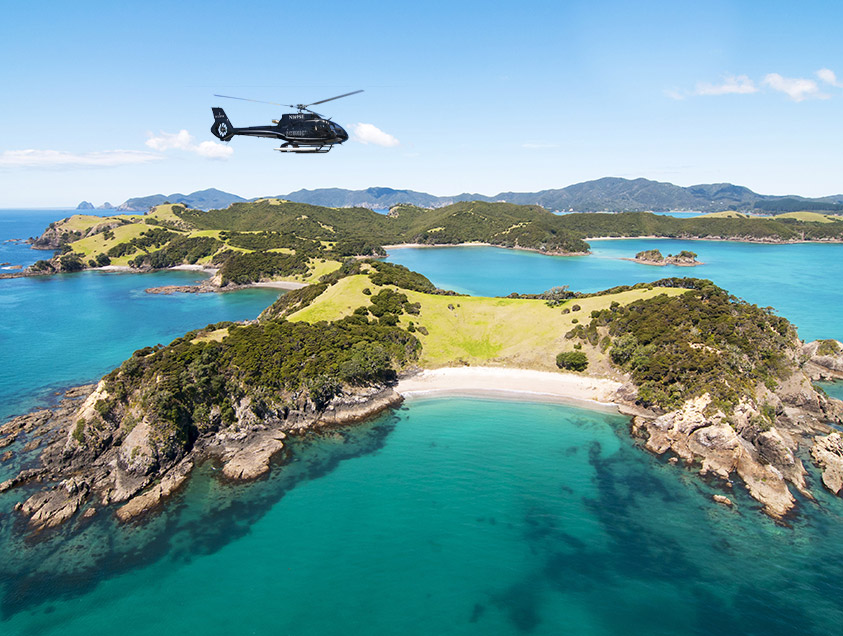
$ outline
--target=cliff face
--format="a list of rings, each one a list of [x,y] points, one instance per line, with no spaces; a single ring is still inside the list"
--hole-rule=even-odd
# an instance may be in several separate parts
[[[843,490],[843,438],[828,422],[843,423],[843,402],[830,399],[815,389],[805,368],[816,364],[816,357],[803,360],[803,368],[797,368],[772,391],[760,384],[752,396],[745,396],[729,415],[718,409],[712,409],[711,396],[706,394],[684,402],[681,407],[663,414],[637,412],[632,423],[632,433],[643,440],[646,449],[658,455],[670,454],[672,463],[682,462],[689,467],[697,467],[701,476],[717,478],[726,488],[732,488],[734,476],[740,478],[751,497],[762,503],[765,514],[779,520],[795,509],[796,503],[791,488],[809,499],[814,499],[806,481],[807,472],[799,455],[800,449],[809,450],[814,463],[820,468],[824,485],[833,493],[839,495]],[[816,350],[815,343],[809,343],[803,350]]]
[[[1,492],[35,481],[45,482],[46,486],[18,505],[19,512],[27,517],[30,529],[37,531],[61,525],[83,510],[85,516],[94,515],[101,506],[121,504],[115,511],[120,521],[129,521],[153,509],[185,483],[195,465],[209,458],[215,458],[222,463],[222,476],[233,481],[246,481],[259,478],[268,472],[274,458],[284,453],[286,435],[359,420],[400,403],[401,397],[388,387],[380,386],[347,390],[319,408],[308,400],[301,401],[296,409],[286,407],[256,416],[248,395],[235,405],[235,420],[182,446],[173,446],[172,440],[164,440],[146,415],[132,409],[120,415],[117,426],[110,426],[101,418],[97,418],[96,405],[109,397],[101,381],[80,404],[78,398],[65,400],[57,409],[15,418],[4,426],[4,431],[14,435],[37,424],[51,437],[41,455],[39,468],[27,470],[0,485]],[[87,422],[84,441],[80,442],[79,424],[82,420]]]
[[[38,479],[50,483],[19,506],[34,531],[62,524],[84,507],[89,515],[99,505],[122,504],[117,513],[124,521],[141,513],[177,489],[197,462],[212,455],[223,463],[222,475],[233,480],[255,479],[269,470],[271,459],[284,451],[284,439],[288,434],[363,418],[399,402],[401,398],[388,387],[398,368],[415,359],[419,341],[400,328],[372,323],[359,318],[315,325],[277,321],[244,325],[224,323],[190,333],[167,346],[141,349],[87,393],[81,404],[67,404],[48,417],[51,440],[41,454],[39,468],[24,472],[0,486],[0,492]],[[27,425],[27,416],[9,422],[9,440]]]

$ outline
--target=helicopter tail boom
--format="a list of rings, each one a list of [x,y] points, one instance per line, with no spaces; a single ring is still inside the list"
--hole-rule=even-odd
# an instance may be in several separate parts
[[[212,134],[224,142],[228,142],[233,138],[235,131],[233,126],[222,108],[216,107],[212,107],[212,111],[214,116],[214,122],[211,128]]]

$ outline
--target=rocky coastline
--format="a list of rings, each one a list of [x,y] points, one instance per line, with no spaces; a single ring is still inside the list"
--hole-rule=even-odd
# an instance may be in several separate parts
[[[100,446],[81,446],[73,433],[79,421],[91,419],[106,391],[104,382],[71,389],[55,408],[39,410],[10,420],[0,427],[0,461],[6,461],[15,453],[41,449],[38,458],[0,485],[0,493],[28,485],[29,496],[15,505],[33,533],[59,526],[75,516],[90,517],[107,507],[123,522],[133,521],[154,510],[186,483],[194,467],[211,458],[221,464],[220,478],[241,483],[263,477],[286,452],[285,440],[289,436],[360,421],[400,404],[404,398],[389,385],[347,389],[319,409],[307,400],[295,407],[257,415],[247,394],[235,407],[235,421],[202,435],[181,455],[165,458],[155,451],[151,425],[142,419],[119,441],[108,434]],[[627,381],[609,397],[621,413],[630,416],[630,431],[644,449],[719,482],[727,494],[740,482],[771,518],[782,522],[797,509],[794,491],[807,499],[814,500],[803,458],[814,462],[821,471],[823,486],[836,495],[843,495],[843,436],[831,423],[843,424],[843,403],[815,390],[812,381],[843,377],[843,342],[821,341],[801,345],[801,366],[774,390],[761,385],[728,415],[712,407],[708,394],[684,401],[681,407],[668,413],[641,406],[635,385]],[[719,504],[734,507],[731,497],[719,494],[712,498]]]
[[[813,342],[802,345],[802,367],[772,391],[763,385],[756,388],[756,398],[745,398],[730,416],[711,408],[709,395],[705,395],[686,401],[679,409],[666,413],[643,409],[636,403],[636,388],[628,384],[618,392],[616,402],[621,412],[631,416],[631,434],[640,439],[645,449],[670,461],[697,470],[701,477],[715,479],[728,491],[734,487],[735,477],[739,478],[752,498],[759,502],[768,516],[780,522],[795,511],[796,503],[791,487],[808,500],[814,500],[808,484],[808,473],[799,454],[810,457],[821,471],[823,484],[833,494],[843,496],[843,436],[830,423],[843,424],[843,402],[829,398],[812,387],[813,380],[843,378],[843,344],[833,341],[823,341],[836,343],[838,353],[818,356],[819,342]],[[732,507],[732,500],[722,495],[715,495],[715,501]]]
[[[149,426],[139,422],[119,444],[107,443],[101,453],[82,447],[74,441],[73,432],[77,421],[91,411],[104,390],[102,381],[99,385],[86,385],[69,390],[55,408],[39,410],[13,418],[0,427],[0,445],[11,446],[18,439],[36,439],[43,448],[36,462],[0,484],[0,493],[26,486],[37,486],[38,490],[14,506],[26,518],[29,530],[36,533],[63,524],[78,514],[89,517],[110,506],[119,520],[125,522],[137,519],[154,510],[186,483],[194,467],[211,458],[221,463],[221,479],[239,482],[255,480],[269,472],[272,462],[286,453],[284,440],[289,436],[360,421],[400,404],[403,398],[387,385],[346,391],[320,410],[307,403],[303,409],[258,419],[250,409],[248,397],[239,405],[237,423],[198,438],[184,455],[171,461],[159,457],[150,463]],[[12,457],[7,449],[4,461]]]

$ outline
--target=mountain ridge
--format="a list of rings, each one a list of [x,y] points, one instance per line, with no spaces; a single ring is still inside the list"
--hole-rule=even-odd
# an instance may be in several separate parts
[[[757,193],[746,187],[729,183],[699,184],[686,187],[642,178],[630,179],[615,177],[604,177],[599,179],[574,184],[561,188],[529,192],[501,192],[494,196],[471,193],[463,193],[451,196],[439,196],[408,189],[396,189],[382,186],[356,190],[339,188],[302,189],[273,197],[324,207],[364,207],[372,209],[387,209],[399,204],[408,204],[428,208],[436,208],[467,201],[502,202],[524,205],[540,205],[551,211],[605,212],[680,210],[710,212],[730,210],[760,210],[773,214],[779,211],[791,211],[803,201],[810,210],[843,211],[843,194],[814,198],[795,195],[766,195]],[[160,194],[128,199],[116,209],[123,211],[143,211],[166,202],[184,204],[189,207],[201,210],[226,208],[233,203],[248,201],[243,197],[212,188],[187,194],[175,193],[168,196]],[[782,202],[782,210],[777,210],[778,202]],[[254,197],[251,201],[266,197]]]

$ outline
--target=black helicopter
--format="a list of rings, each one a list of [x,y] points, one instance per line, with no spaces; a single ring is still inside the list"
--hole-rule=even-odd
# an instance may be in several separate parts
[[[272,120],[272,125],[237,128],[232,125],[222,108],[213,106],[214,122],[210,131],[222,141],[227,142],[237,135],[275,138],[285,141],[277,150],[282,152],[305,153],[327,153],[335,145],[347,141],[348,133],[339,125],[310,110],[310,106],[321,104],[330,101],[363,92],[359,90],[308,104],[281,104],[245,98],[220,95],[214,96],[270,104],[298,109],[297,113],[283,114],[280,120]]]

